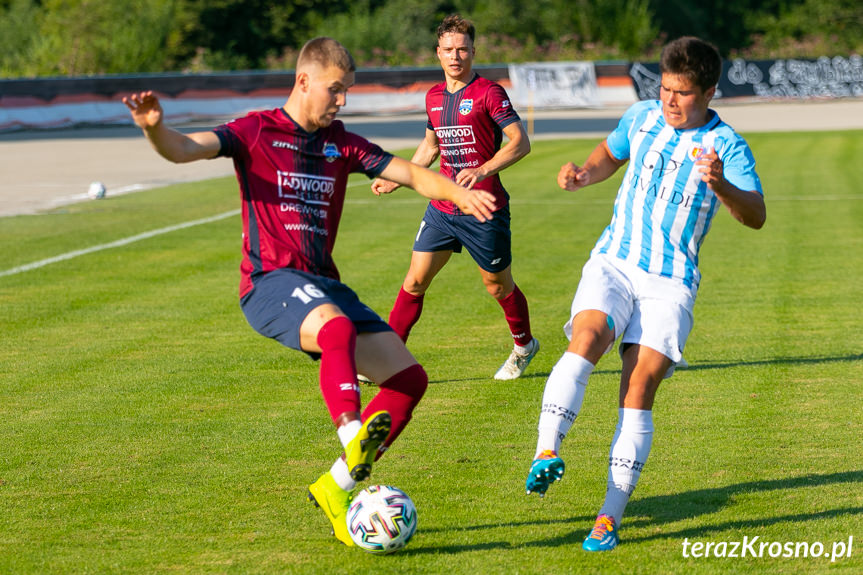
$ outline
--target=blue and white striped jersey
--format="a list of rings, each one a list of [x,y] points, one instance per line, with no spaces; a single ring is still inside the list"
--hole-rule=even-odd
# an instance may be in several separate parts
[[[612,220],[595,245],[593,252],[607,254],[634,264],[648,272],[679,280],[695,291],[699,285],[698,252],[721,202],[702,180],[695,162],[700,152],[713,147],[724,164],[724,177],[741,190],[763,192],[753,156],[746,142],[711,109],[708,113],[709,121],[703,127],[687,130],[676,130],[665,122],[660,101],[641,101],[630,107],[607,139],[608,148],[615,158],[629,162],[615,201]]]

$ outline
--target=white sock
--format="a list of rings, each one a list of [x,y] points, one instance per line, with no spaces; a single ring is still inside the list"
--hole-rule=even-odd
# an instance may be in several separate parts
[[[351,477],[346,463],[340,456],[331,467],[330,472],[337,485],[346,491],[350,491],[354,489],[357,484]]]
[[[635,488],[650,451],[654,429],[652,411],[627,408],[619,408],[619,419],[610,450],[607,490],[603,506],[599,513],[612,516],[619,526],[626,506]]]
[[[526,346],[522,346],[518,344],[514,343],[514,351],[521,355],[527,355],[531,348],[531,346],[534,342],[533,338]]]
[[[565,352],[553,369],[545,385],[538,427],[538,438],[535,459],[543,451],[548,450],[559,451],[560,445],[576,418],[582,405],[589,376],[594,368],[593,364],[581,356],[571,352]]]
[[[344,449],[356,435],[360,429],[362,424],[360,420],[353,420],[337,428],[337,434]]]

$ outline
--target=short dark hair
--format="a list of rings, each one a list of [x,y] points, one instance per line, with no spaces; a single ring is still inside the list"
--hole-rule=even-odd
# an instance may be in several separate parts
[[[660,72],[683,76],[694,82],[703,92],[718,85],[722,68],[722,61],[718,49],[713,45],[696,37],[686,36],[672,41],[663,48],[660,60]]]
[[[469,20],[464,19],[458,14],[451,14],[444,19],[437,29],[437,38],[440,39],[444,34],[452,33],[467,34],[470,38],[472,44],[475,40],[475,25]]]
[[[331,66],[335,66],[345,72],[352,72],[356,71],[356,65],[354,59],[346,48],[340,43],[334,39],[329,37],[317,37],[307,42],[302,48],[298,57],[297,63],[297,67],[311,63],[316,63],[325,68]]]

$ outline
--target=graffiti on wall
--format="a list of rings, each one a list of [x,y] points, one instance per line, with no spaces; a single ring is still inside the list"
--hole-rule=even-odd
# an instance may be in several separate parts
[[[811,60],[801,59],[753,60],[736,59],[724,62],[716,98],[748,97],[783,98],[835,98],[863,96],[863,56],[853,55],[849,57],[838,56],[830,58],[826,57]],[[640,99],[657,99],[659,94],[660,73],[658,63],[636,63],[630,65],[629,72]]]

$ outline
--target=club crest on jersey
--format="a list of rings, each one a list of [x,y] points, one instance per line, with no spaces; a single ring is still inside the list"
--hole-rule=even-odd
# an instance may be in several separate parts
[[[696,144],[691,147],[689,151],[689,156],[693,161],[697,161],[701,155],[705,153],[706,149],[700,145]]]
[[[468,115],[472,111],[473,101],[472,99],[464,99],[460,102],[459,109],[459,113],[463,115]]]
[[[341,154],[338,148],[335,144],[330,142],[325,142],[323,150],[323,154],[326,159],[326,161],[331,163],[341,156]]]

